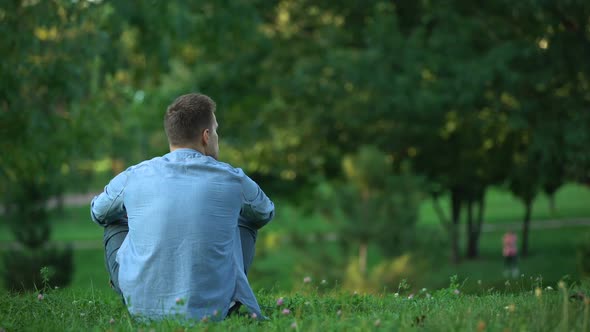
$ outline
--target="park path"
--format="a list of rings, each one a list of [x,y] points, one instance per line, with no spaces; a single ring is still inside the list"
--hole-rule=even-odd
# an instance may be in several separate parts
[[[95,193],[75,194],[69,195],[65,195],[63,199],[64,201],[64,206],[77,206],[88,205],[93,198],[101,192],[97,192]],[[50,208],[57,206],[58,199],[54,198],[48,199],[47,206]]]
[[[580,218],[574,219],[562,219],[540,220],[531,220],[530,225],[532,229],[552,229],[564,227],[574,227],[578,226],[582,227],[586,226],[590,226],[590,219]],[[484,224],[482,231],[485,232],[491,232],[513,230],[521,230],[523,223],[521,222],[500,223],[490,224]]]
[[[88,205],[95,196],[99,194],[99,192],[95,193],[76,194],[68,195],[64,195],[63,200],[64,206],[79,206]],[[48,208],[55,208],[58,204],[58,199],[54,197],[49,199],[46,204]],[[0,206],[0,214],[4,214],[3,206]]]

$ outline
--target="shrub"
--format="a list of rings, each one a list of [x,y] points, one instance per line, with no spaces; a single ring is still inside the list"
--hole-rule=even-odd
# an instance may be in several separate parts
[[[51,286],[57,286],[62,287],[68,285],[71,281],[73,273],[73,251],[71,245],[62,249],[58,248],[51,248],[40,250],[18,249],[9,250],[3,254],[4,283],[6,288],[12,291],[21,291],[35,289],[40,289],[43,285],[43,277],[40,272],[42,268],[47,268],[47,276],[51,281]]]
[[[70,282],[73,269],[73,259],[72,248],[59,249],[48,244],[51,237],[51,227],[47,211],[47,201],[51,194],[55,193],[54,188],[42,177],[30,179],[24,178],[12,184],[1,196],[5,209],[5,217],[9,227],[20,246],[16,249],[10,250],[3,254],[4,275],[5,285],[9,290],[31,290],[40,285],[41,277],[39,272],[42,267],[48,267],[52,279],[57,286],[64,286]]]

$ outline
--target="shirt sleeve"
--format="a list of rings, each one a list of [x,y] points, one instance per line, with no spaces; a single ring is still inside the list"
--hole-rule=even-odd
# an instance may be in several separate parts
[[[256,229],[261,228],[273,219],[275,210],[273,202],[271,201],[261,189],[256,182],[244,174],[242,181],[242,205],[240,213],[239,222],[240,225]]]
[[[111,180],[102,193],[94,197],[91,203],[91,217],[94,222],[102,226],[105,226],[115,221],[126,218],[126,210],[124,204],[124,192],[128,179],[128,171],[124,171]]]

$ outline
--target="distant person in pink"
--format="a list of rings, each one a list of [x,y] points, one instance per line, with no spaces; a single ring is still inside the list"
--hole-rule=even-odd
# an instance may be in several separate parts
[[[517,265],[517,237],[515,233],[511,231],[509,231],[504,234],[503,239],[503,255],[505,259],[505,265],[504,276],[506,277],[511,276],[515,279],[518,275],[519,271]]]

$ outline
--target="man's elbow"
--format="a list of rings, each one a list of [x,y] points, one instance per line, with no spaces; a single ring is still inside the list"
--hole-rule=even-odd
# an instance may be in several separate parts
[[[255,229],[259,229],[263,227],[269,223],[274,217],[275,211],[274,206],[268,211],[255,211],[249,206],[242,209],[240,213],[240,224],[244,224],[249,226]]]
[[[95,223],[101,226],[105,226],[106,224],[105,220],[103,215],[96,213],[91,207],[90,215],[91,213],[91,220]]]
[[[261,228],[268,224],[274,217],[274,207],[269,213],[263,216],[261,216],[261,218],[254,222],[258,228]]]
[[[91,201],[90,206],[90,210],[91,220],[95,223],[99,225],[104,227],[107,223],[106,221],[107,213],[103,210],[105,209],[100,208],[102,205],[98,198],[101,196],[97,196]]]

